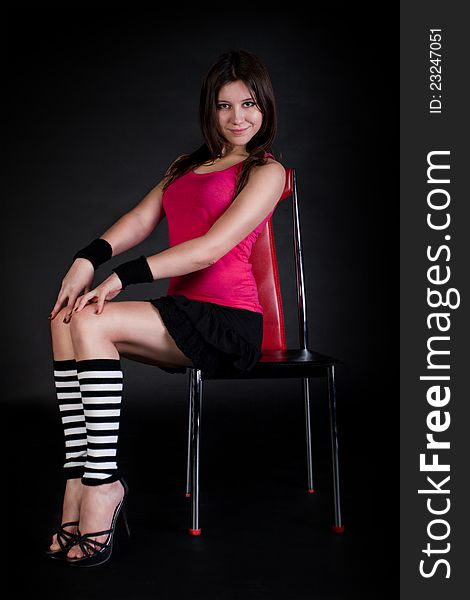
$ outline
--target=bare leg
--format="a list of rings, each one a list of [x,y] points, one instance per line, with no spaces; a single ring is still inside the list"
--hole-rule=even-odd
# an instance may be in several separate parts
[[[68,311],[67,309],[62,309],[51,323],[51,337],[54,360],[69,360],[74,359],[74,351],[70,331],[70,327],[63,323],[63,320]],[[79,478],[75,479],[68,479],[66,482],[62,510],[62,516],[61,523],[79,521],[81,499],[83,491],[83,487]],[[54,551],[61,549],[54,534],[50,548]],[[75,533],[77,528],[73,526],[64,528],[68,531]]]
[[[107,302],[101,315],[95,315],[96,304],[87,305],[80,313],[74,313],[70,322],[63,325],[70,328],[70,335],[75,360],[79,361],[93,359],[117,359],[123,356],[143,363],[166,366],[193,366],[192,361],[181,352],[167,331],[157,309],[149,302],[131,301],[129,302]],[[123,487],[119,480],[112,483],[91,486],[82,485],[79,529],[82,534],[109,529],[115,508],[122,498],[124,493]],[[73,546],[67,555],[71,558],[80,558],[83,554],[78,546]],[[101,536],[94,539],[102,542],[106,541],[107,536]]]
[[[74,313],[69,324],[64,325],[70,328],[73,349],[75,360],[81,360],[97,358],[117,358],[121,356],[148,364],[168,366],[193,366],[192,362],[178,347],[168,332],[157,309],[150,302],[142,301],[128,301],[118,302],[105,302],[103,312],[99,315],[95,314],[96,304],[87,305],[80,313]]]

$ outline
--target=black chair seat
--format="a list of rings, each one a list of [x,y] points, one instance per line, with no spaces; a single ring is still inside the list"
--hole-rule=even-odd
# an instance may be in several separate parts
[[[231,368],[226,368],[219,370],[214,376],[206,375],[202,370],[202,376],[204,380],[213,379],[253,379],[276,378],[290,378],[324,376],[324,369],[342,362],[338,359],[306,349],[281,349],[277,350],[264,350],[260,359],[253,369],[246,373],[241,373],[235,369]]]

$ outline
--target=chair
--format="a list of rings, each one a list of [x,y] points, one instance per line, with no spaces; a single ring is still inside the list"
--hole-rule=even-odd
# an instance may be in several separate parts
[[[333,478],[334,520],[333,531],[341,534],[344,530],[341,517],[338,452],[338,441],[336,419],[335,365],[343,361],[310,350],[308,346],[305,287],[300,223],[295,170],[290,168],[286,170],[286,185],[279,202],[290,197],[292,201],[292,213],[299,335],[299,349],[286,349],[286,343],[282,300],[273,231],[272,216],[252,249],[251,261],[258,288],[259,298],[264,310],[264,328],[261,359],[249,373],[240,374],[234,370],[228,369],[208,377],[199,369],[189,366],[189,412],[186,496],[191,498],[191,526],[188,530],[191,535],[200,535],[199,505],[200,428],[203,391],[203,381],[210,379],[241,379],[302,378],[303,395],[305,403],[308,491],[313,494],[309,377],[327,377]]]

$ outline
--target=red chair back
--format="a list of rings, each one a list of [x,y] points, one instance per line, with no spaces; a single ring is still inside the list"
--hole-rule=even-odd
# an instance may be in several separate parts
[[[253,247],[250,260],[252,264],[253,273],[257,284],[259,299],[264,311],[263,320],[263,333],[262,350],[286,349],[286,342],[284,318],[278,264],[274,236],[273,226],[271,217]],[[286,168],[286,184],[279,202],[291,196],[293,191],[293,168]]]

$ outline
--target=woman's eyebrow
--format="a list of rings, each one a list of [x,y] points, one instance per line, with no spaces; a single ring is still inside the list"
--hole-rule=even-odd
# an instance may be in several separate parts
[[[253,98],[251,97],[246,99],[245,99],[240,102],[253,101]],[[222,103],[222,102],[226,103],[230,103],[229,101],[223,100],[218,100],[218,102]]]

